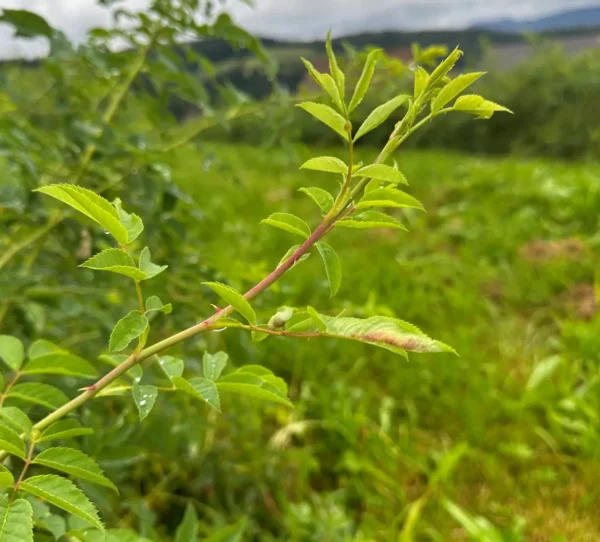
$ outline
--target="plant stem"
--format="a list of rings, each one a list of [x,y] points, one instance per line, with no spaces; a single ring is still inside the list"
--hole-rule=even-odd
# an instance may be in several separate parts
[[[135,280],[135,285],[137,296],[140,311],[143,315],[146,312],[145,309],[142,293],[140,283],[139,281]]]
[[[10,498],[10,503],[12,503],[28,469],[32,461],[35,444],[36,442],[34,438],[31,438],[28,452],[26,460],[22,470],[19,477],[14,486],[13,491]]]
[[[133,353],[123,362],[79,395],[35,424],[33,429],[42,430],[81,406],[138,363],[164,350],[200,333],[214,329],[217,321],[233,312],[234,308],[230,305],[217,311],[213,315],[201,322],[191,327],[161,341],[137,353]],[[251,299],[268,288],[297,263],[300,258],[309,251],[312,246],[335,226],[333,221],[323,220],[321,223],[299,248],[287,259],[262,280],[244,294],[245,299]],[[0,461],[7,455],[0,451]]]
[[[11,382],[8,383],[5,389],[0,396],[0,407],[2,407],[6,397],[12,388],[20,378],[21,377],[23,373],[21,371],[17,371],[14,378],[13,378]]]

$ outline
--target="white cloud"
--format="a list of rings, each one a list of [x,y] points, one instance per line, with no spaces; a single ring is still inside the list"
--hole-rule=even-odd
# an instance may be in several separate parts
[[[322,38],[329,27],[336,35],[367,30],[437,28],[462,28],[479,21],[505,17],[521,19],[540,16],[563,9],[597,5],[598,0],[382,0],[255,0],[255,9],[239,1],[230,0],[229,7],[237,22],[252,32],[262,35],[292,40]],[[73,41],[82,42],[89,28],[110,24],[108,12],[96,4],[95,0],[0,0],[0,8],[28,9],[43,15],[52,25],[62,29]],[[0,57],[33,56],[44,50],[44,43],[33,43],[29,40],[14,40],[7,25],[0,25]],[[125,0],[127,7],[137,9],[142,8],[150,0]]]

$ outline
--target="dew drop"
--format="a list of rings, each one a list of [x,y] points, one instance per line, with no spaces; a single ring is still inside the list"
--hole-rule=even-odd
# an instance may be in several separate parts
[[[143,401],[140,401],[139,405],[142,406],[144,406],[146,404],[146,400],[141,400]]]

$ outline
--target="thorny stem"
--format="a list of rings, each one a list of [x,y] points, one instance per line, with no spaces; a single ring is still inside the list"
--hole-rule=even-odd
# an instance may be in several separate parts
[[[220,327],[226,327],[221,324],[215,325],[222,318],[226,317],[234,311],[234,307],[230,305],[218,310],[211,316],[201,322],[190,327],[138,352],[134,351],[128,358],[99,380],[73,399],[35,424],[32,429],[40,431],[75,410],[85,403],[134,366],[154,355],[198,334]],[[268,275],[243,295],[245,299],[250,300],[268,288],[297,263],[312,247],[316,243],[332,229],[339,218],[350,215],[355,210],[352,205],[353,199],[360,191],[368,179],[362,179],[351,193],[351,197],[348,203],[333,217],[327,216],[301,246],[296,249],[292,255],[279,265]],[[297,336],[306,337],[327,336],[323,333],[306,334],[291,334],[285,331],[268,329],[240,324],[234,327],[244,328],[277,335]],[[434,114],[431,114],[409,129],[399,141],[402,141],[433,117],[447,111],[442,110]],[[385,158],[383,150],[378,157],[376,163]],[[5,451],[0,451],[0,461],[7,455]],[[397,136],[397,128],[390,137],[390,141]]]

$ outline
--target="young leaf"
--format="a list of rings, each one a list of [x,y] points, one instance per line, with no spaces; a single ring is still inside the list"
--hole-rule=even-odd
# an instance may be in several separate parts
[[[82,519],[97,528],[103,530],[103,526],[98,516],[97,510],[84,493],[70,481],[60,476],[54,475],[43,475],[29,478],[23,481],[21,485],[21,489],[54,505]]]
[[[268,381],[268,377],[273,375],[267,375],[264,377],[258,376],[250,372],[238,372],[240,371],[222,377],[216,384],[217,390],[235,393],[264,400],[278,403],[290,407],[294,406],[292,404],[282,392],[281,388]]]
[[[188,503],[185,510],[182,522],[177,527],[175,535],[175,542],[197,542],[199,538],[199,524],[197,514],[194,506]]]
[[[491,118],[494,112],[504,112],[513,113],[510,110],[496,103],[486,100],[480,96],[476,95],[466,95],[458,98],[455,103],[452,109],[456,111],[463,111],[478,116],[478,118],[487,119]]]
[[[202,377],[198,377],[191,379],[188,381],[181,377],[173,377],[172,381],[176,388],[206,402],[215,409],[220,412],[220,400],[218,392],[214,382]]]
[[[420,330],[411,324],[394,318],[378,316],[363,319],[348,317],[335,318],[321,315],[327,326],[327,336],[345,338],[378,346],[399,354],[405,355],[406,351],[422,353],[454,352],[452,348],[423,334]]]
[[[431,74],[428,81],[428,87],[431,88],[435,86],[447,76],[447,75],[452,69],[463,54],[464,53],[457,48],[455,48],[434,70]]]
[[[331,75],[319,73],[308,60],[302,58],[302,61],[312,77],[329,95],[340,111],[343,111],[343,101],[339,89]]]
[[[159,364],[162,369],[165,373],[170,380],[174,377],[181,377],[183,373],[184,369],[184,363],[182,359],[176,358],[172,356],[167,355],[165,356],[159,356]]]
[[[407,231],[407,228],[391,216],[385,214],[378,211],[368,210],[356,215],[348,218],[344,218],[336,222],[336,227],[344,227],[361,229],[376,228],[392,228]]]
[[[311,234],[310,227],[300,218],[292,214],[279,212],[271,214],[268,218],[262,220],[261,222],[283,230],[292,233],[299,235],[304,238],[308,238]]]
[[[138,281],[147,278],[146,274],[136,266],[132,258],[122,250],[117,248],[109,248],[95,255],[79,266],[82,267],[97,270],[102,270],[124,275]]]
[[[456,77],[443,87],[437,96],[432,102],[431,107],[432,112],[436,112],[440,110],[452,100],[486,73],[484,72],[473,72],[475,73],[464,74]]]
[[[370,52],[367,57],[362,73],[356,87],[348,109],[350,113],[361,103],[368,89],[374,72],[377,61],[381,54],[381,49],[377,49]]]
[[[366,193],[363,197],[356,205],[356,209],[362,209],[374,207],[414,208],[422,210],[424,209],[421,203],[413,197],[401,191],[391,188],[379,188]]]
[[[334,199],[332,195],[328,192],[320,188],[314,187],[303,187],[298,190],[309,196],[318,206],[321,210],[323,215],[325,215],[332,208],[334,203]]]
[[[6,396],[45,407],[51,410],[55,410],[68,402],[68,397],[59,389],[44,383],[34,382],[28,382],[15,385]]]
[[[35,190],[50,196],[66,204],[87,216],[99,224],[115,238],[119,244],[123,245],[128,242],[128,234],[126,229],[121,223],[116,209],[105,199],[90,190],[75,185],[67,184],[56,184],[41,187]]]
[[[24,345],[18,338],[10,335],[0,335],[0,357],[8,366],[15,371],[18,371],[22,364],[24,359]]]
[[[35,457],[32,463],[42,465],[47,467],[97,484],[118,491],[115,485],[109,480],[105,476],[99,465],[90,457],[79,450],[65,447],[53,447],[43,451]]]
[[[278,264],[278,268],[281,265],[291,257],[301,245],[297,244],[289,248],[285,255],[282,258]],[[293,264],[296,265],[305,260],[309,257],[310,257],[310,252],[308,252],[304,254]]]
[[[251,324],[256,325],[256,314],[248,301],[238,292],[229,286],[216,282],[203,282],[202,284],[206,285],[227,302]]]
[[[139,215],[126,213],[122,208],[122,201],[118,198],[113,201],[113,204],[117,211],[121,223],[127,231],[128,235],[128,242],[134,241],[141,234],[144,229],[144,225]]]
[[[0,465],[0,487],[13,487],[15,483],[14,477],[10,471],[4,465]],[[2,539],[0,536],[0,542]]]
[[[93,429],[84,427],[82,427],[76,419],[66,419],[64,420],[60,420],[54,423],[44,430],[41,436],[37,440],[37,442],[46,442],[54,440],[73,438],[79,436],[90,435],[94,433]]]
[[[31,505],[26,499],[17,499],[10,503],[6,496],[1,495],[0,498],[0,542],[33,542],[33,510]]]
[[[4,425],[0,425],[0,449],[3,450],[24,460],[26,456],[24,443],[19,434],[9,427]]]
[[[165,314],[170,314],[172,311],[172,306],[170,303],[165,305],[157,296],[152,296],[147,299],[146,304],[146,312],[153,312],[157,311],[162,312]]]
[[[331,35],[329,31],[326,40],[326,50],[329,61],[329,66],[331,75],[335,81],[341,97],[344,98],[345,88],[345,77],[342,71],[339,67],[333,49],[331,41]]]
[[[212,381],[218,380],[223,370],[227,364],[228,358],[227,353],[221,351],[214,354],[211,354],[205,351],[203,357],[203,371],[204,377]]]
[[[346,128],[347,124],[345,119],[338,113],[330,107],[325,105],[312,102],[304,102],[296,105],[306,111],[340,135],[341,135],[343,139],[348,140],[349,138],[349,134]]]
[[[147,280],[152,278],[161,273],[167,269],[168,265],[160,266],[155,264],[151,262],[151,253],[149,248],[145,247],[140,254],[139,259],[139,268],[144,272],[146,276],[143,280]]]
[[[378,107],[371,112],[360,127],[353,139],[354,142],[367,133],[371,131],[386,121],[391,114],[399,107],[405,103],[410,97],[407,95],[399,95]]]
[[[20,409],[16,407],[0,407],[0,420],[19,433],[24,433],[28,434],[32,428],[32,423],[28,416]]]
[[[318,313],[313,307],[307,305],[307,311],[314,326],[321,332],[326,330],[327,326]]]
[[[132,394],[140,417],[140,421],[146,418],[151,411],[155,403],[158,393],[157,387],[150,385],[140,385],[136,382],[133,383]]]
[[[414,77],[414,96],[415,98],[421,95],[427,84],[428,78],[429,80],[429,75],[425,69],[419,66],[416,71]]]
[[[312,158],[303,163],[300,169],[305,169],[328,172],[346,175],[348,171],[348,165],[338,158],[329,156],[322,156],[313,158]]]
[[[28,362],[22,372],[25,374],[52,374],[88,378],[94,378],[97,374],[95,368],[87,360],[66,352],[58,352],[36,357]]]
[[[324,242],[317,242],[316,247],[323,260],[330,287],[331,297],[333,297],[337,292],[341,284],[342,274],[341,263],[337,254],[333,248],[328,244]]]
[[[142,335],[149,325],[147,317],[137,310],[134,310],[118,321],[111,334],[109,344],[109,349],[111,352],[120,351],[126,348],[133,340]]]
[[[354,174],[354,176],[361,176],[367,178],[375,179],[396,184],[408,184],[405,176],[400,171],[393,167],[382,164],[371,164],[357,170]]]

